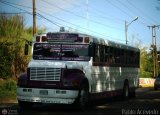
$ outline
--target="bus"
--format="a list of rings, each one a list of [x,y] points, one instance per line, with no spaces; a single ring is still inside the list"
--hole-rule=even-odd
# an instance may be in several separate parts
[[[60,31],[58,32],[51,32],[44,34],[34,36],[32,42],[32,58],[27,67],[27,71],[19,76],[17,86],[17,98],[18,102],[21,107],[25,107],[30,106],[36,103],[42,103],[65,104],[75,104],[82,109],[86,108],[91,100],[96,99],[106,98],[114,96],[120,96],[125,99],[129,98],[131,96],[135,96],[135,91],[139,84],[139,77],[140,49],[127,45],[100,38],[85,34],[81,33],[73,32]],[[27,48],[25,51],[28,52]]]

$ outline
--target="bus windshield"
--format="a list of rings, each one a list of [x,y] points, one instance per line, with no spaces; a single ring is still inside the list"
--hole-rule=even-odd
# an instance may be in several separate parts
[[[89,61],[90,59],[90,57],[88,55],[88,45],[80,44],[59,44],[43,43],[36,43],[34,44],[33,55],[33,59],[40,60],[68,60],[79,61],[77,60],[82,61]]]

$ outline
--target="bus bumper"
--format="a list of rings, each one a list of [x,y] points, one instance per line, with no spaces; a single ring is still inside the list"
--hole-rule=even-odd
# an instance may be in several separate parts
[[[68,90],[52,89],[48,89],[32,88],[25,88],[17,87],[17,100],[19,101],[34,102],[45,103],[49,103],[66,104],[70,104],[74,103],[75,100],[78,96],[78,90]]]

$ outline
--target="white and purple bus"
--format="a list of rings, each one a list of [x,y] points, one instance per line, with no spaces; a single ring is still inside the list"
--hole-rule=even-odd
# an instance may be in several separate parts
[[[85,108],[91,99],[104,98],[120,95],[124,98],[127,98],[131,95],[135,95],[135,91],[139,84],[139,64],[140,50],[137,48],[103,39],[88,35],[79,33],[63,32],[55,32],[41,35],[34,36],[32,44],[32,58],[28,66],[27,72],[20,75],[17,86],[17,98],[20,106],[24,107],[29,106],[35,103],[48,103],[67,104],[71,104],[76,103],[80,108]]]

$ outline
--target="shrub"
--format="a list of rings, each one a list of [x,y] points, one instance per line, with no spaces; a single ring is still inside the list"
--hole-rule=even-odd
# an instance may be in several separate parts
[[[141,73],[140,71],[140,78],[153,78],[153,73],[151,72],[142,71]]]
[[[16,82],[13,80],[0,80],[0,98],[15,98],[16,96]]]

